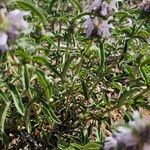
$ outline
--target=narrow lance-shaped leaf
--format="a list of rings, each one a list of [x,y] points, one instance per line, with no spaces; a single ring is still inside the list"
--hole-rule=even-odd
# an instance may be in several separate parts
[[[122,106],[123,104],[124,106],[124,102],[129,100],[128,99],[130,96],[130,99],[133,95],[134,94],[140,90],[137,88],[134,89],[129,90],[131,91],[126,91],[122,94],[118,100],[118,107]]]
[[[74,58],[75,57],[71,57],[67,59],[64,65],[61,75],[62,77],[66,77],[65,76],[70,65]]]
[[[47,59],[41,56],[34,56],[33,59],[35,61],[38,63],[45,65],[53,71],[57,76],[61,77],[59,73],[51,64],[52,63],[49,63]]]
[[[9,101],[7,95],[5,93],[1,92],[0,93],[0,99],[1,99],[5,102],[3,103],[2,104],[0,108],[0,129],[3,134],[4,131],[4,125],[8,110],[11,102]]]
[[[95,142],[90,142],[86,144],[83,148],[83,150],[99,150],[101,147],[101,145]]]
[[[76,5],[80,13],[82,12],[82,8],[78,1],[76,0],[70,0],[70,2]]]
[[[3,104],[0,109],[0,128],[1,132],[4,132],[4,125],[7,114],[9,107],[11,102],[6,103],[8,104]]]
[[[56,115],[55,114],[53,110],[50,105],[49,106],[46,102],[42,101],[43,107],[44,108],[42,108],[47,116],[48,117],[53,121],[54,121],[54,122],[59,124],[60,122],[60,121]]]
[[[32,99],[34,100],[30,101],[26,107],[25,112],[25,122],[26,128],[29,134],[30,132],[31,134],[31,121],[30,116],[31,108],[33,104],[36,100],[37,99]]]
[[[44,90],[44,92],[48,100],[52,97],[52,85],[46,78],[45,74],[42,70],[38,69],[36,69],[36,73],[38,77],[39,81],[41,85]]]
[[[101,73],[104,69],[105,65],[105,51],[102,43],[100,41],[99,43],[99,56],[100,62],[99,60],[100,66],[100,71]]]
[[[17,89],[13,84],[9,84],[8,86],[10,91],[13,98],[14,103],[16,108],[20,114],[24,116],[25,112],[25,109],[21,98],[20,94]]]
[[[81,83],[84,95],[86,100],[90,99],[89,98],[87,84],[85,82],[83,78],[80,78]]]
[[[51,13],[52,11],[52,9],[57,1],[58,0],[51,0],[49,4],[49,9]]]
[[[150,55],[148,55],[141,63],[141,67],[142,67],[147,64],[150,64]]]
[[[6,94],[0,90],[0,99],[2,99],[6,104],[10,101],[9,100]]]
[[[27,66],[25,66],[27,65],[23,66],[22,73],[22,78],[23,86],[26,91],[28,91],[30,86],[29,79],[29,75]]]

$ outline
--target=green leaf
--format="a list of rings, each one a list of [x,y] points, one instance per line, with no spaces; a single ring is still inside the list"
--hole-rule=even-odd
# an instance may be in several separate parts
[[[6,94],[1,91],[0,92],[0,99],[3,99],[4,103],[1,103],[0,112],[0,131],[3,132],[4,132],[4,125],[7,114],[7,112],[11,103],[8,98]]]
[[[150,67],[146,65],[141,68],[140,69],[144,79],[146,83],[146,84],[150,84]]]
[[[71,143],[71,146],[70,147],[75,149],[73,150],[82,150],[82,146],[79,144],[75,143]]]
[[[50,3],[49,9],[52,14],[52,9],[57,1],[58,0],[51,0]]]
[[[89,98],[88,92],[88,88],[86,83],[83,78],[80,78],[81,83],[84,95],[85,99],[88,100]]]
[[[81,19],[82,17],[91,15],[93,14],[89,12],[86,12],[82,13],[76,16],[72,19],[72,22],[74,22],[78,19]]]
[[[0,90],[0,97],[5,103],[5,104],[9,103],[9,100],[6,94]]]
[[[25,112],[25,122],[26,128],[29,134],[30,132],[31,134],[31,128],[32,130],[31,126],[31,122],[30,115],[32,105],[36,100],[37,99],[32,99],[34,100],[30,101],[26,107]]]
[[[52,97],[52,84],[46,79],[46,75],[45,74],[42,70],[38,69],[36,69],[36,73],[38,77],[39,83],[40,81],[40,84],[44,90],[44,92],[48,100]]]
[[[23,60],[23,62],[30,62],[31,60],[31,55],[28,54],[25,50],[21,49],[20,48],[18,52],[17,50],[18,57],[19,55]]]
[[[9,107],[11,103],[12,102],[8,102],[4,104],[2,104],[2,106],[0,108],[0,128],[1,132],[4,132],[4,125],[7,114]]]
[[[105,66],[105,51],[102,43],[98,43],[100,44],[99,48],[100,46],[99,51],[99,59],[100,61],[99,60],[100,66],[100,72],[102,72]]]
[[[142,67],[147,64],[147,65],[150,64],[150,55],[148,55],[143,61],[142,59],[141,66]]]
[[[70,2],[75,4],[79,10],[81,14],[82,11],[82,8],[78,1],[76,0],[70,0]]]
[[[136,88],[134,89],[129,90],[131,91],[126,91],[122,94],[118,100],[118,107],[122,106],[122,104],[123,106],[125,101],[128,101],[129,98],[132,98],[133,94],[137,93],[139,90],[140,89]]]
[[[132,16],[129,12],[125,11],[120,11],[114,14],[118,16],[118,17],[125,18],[125,17],[132,18]]]
[[[48,35],[44,35],[41,37],[41,41],[47,41],[49,43],[47,44],[52,44],[56,49],[57,47],[54,40],[49,36]]]
[[[22,0],[17,0],[14,2],[16,2],[18,6],[24,9],[28,9],[33,13],[37,15],[44,23],[46,22],[46,18],[45,17],[44,12],[41,8],[37,8],[34,3],[29,2]]]
[[[8,150],[9,144],[9,137],[4,133],[0,131],[0,141],[1,139],[3,146],[4,144],[4,149],[7,150]]]
[[[13,98],[14,103],[16,108],[20,114],[24,116],[25,114],[25,109],[21,98],[20,94],[17,89],[13,84],[8,84],[9,89]]]
[[[23,86],[26,91],[28,91],[30,86],[29,79],[29,74],[28,69],[26,64],[24,67],[23,65],[22,74],[22,78]]]
[[[61,122],[55,114],[53,110],[50,106],[50,104],[49,106],[46,102],[42,101],[43,106],[42,109],[45,114],[46,115],[48,119],[50,119],[54,122],[58,124],[62,123]]]
[[[100,150],[101,146],[100,144],[94,142],[90,142],[84,146],[83,149],[84,150]]]
[[[67,59],[64,65],[63,70],[61,74],[61,77],[65,77],[65,76],[70,65],[74,58],[75,57],[71,57]]]
[[[52,70],[55,74],[61,78],[60,74],[59,73],[51,64],[52,63],[49,63],[47,59],[41,56],[33,56],[33,58],[32,59],[38,63],[45,65]]]
[[[122,91],[123,87],[122,89],[122,84],[118,82],[113,82],[112,85],[112,87],[118,89],[120,91]]]

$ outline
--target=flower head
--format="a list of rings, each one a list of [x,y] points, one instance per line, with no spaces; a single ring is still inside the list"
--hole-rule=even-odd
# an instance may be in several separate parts
[[[85,22],[84,24],[85,26],[86,36],[87,38],[96,37],[100,37],[107,38],[110,34],[109,29],[110,31],[110,23],[109,25],[107,20],[98,20],[97,18],[93,19],[90,17],[88,17]]]
[[[117,148],[117,140],[115,138],[111,137],[107,137],[105,140],[104,150],[110,150],[115,148],[116,146]]]
[[[24,20],[24,18],[22,17],[29,15],[29,12],[25,12],[18,9],[12,11],[8,14],[8,18],[10,21],[11,25],[15,27],[16,29],[21,30],[28,29],[29,25],[28,27],[28,22]]]
[[[104,150],[110,150],[114,149],[123,150],[130,150],[128,149],[135,150],[149,150],[150,148],[150,121],[148,120],[143,119],[139,119],[139,115],[137,111],[135,112],[134,113],[134,119],[136,120],[129,122],[128,126],[119,126],[116,131],[116,132],[113,133],[112,137],[107,137],[105,141]]]
[[[110,3],[102,2],[102,0],[95,0],[92,5],[91,7],[93,11],[97,13],[99,15],[104,17],[108,17],[113,11],[117,11],[117,8],[116,3],[117,5],[117,0],[112,0]]]
[[[138,8],[141,10],[142,14],[149,15],[150,15],[150,1],[146,0],[147,1],[144,1],[140,4],[139,4]]]
[[[94,35],[94,37],[97,36],[98,36],[98,27],[97,29],[95,22],[94,24],[94,20],[90,17],[88,17],[85,22],[84,25],[85,25],[86,37],[89,38],[93,37]]]
[[[100,6],[101,8],[102,2],[102,0],[94,0],[94,2],[93,2],[91,7],[93,10],[97,10]]]
[[[25,21],[23,17],[27,15],[29,15],[29,13],[27,12],[22,11],[18,9],[14,10],[10,12],[7,11],[7,9],[3,8],[1,9],[0,10],[0,41],[1,39],[0,48],[0,52],[4,52],[8,51],[10,43],[12,43],[20,34],[22,30],[24,30],[28,29],[29,25],[27,21]]]
[[[8,50],[8,48],[7,41],[8,37],[6,33],[0,31],[0,42],[1,40],[0,45],[0,52],[4,52]]]
[[[101,33],[102,37],[106,37],[105,38],[109,37],[110,33],[109,31],[110,29],[110,24],[109,26],[108,21],[104,20],[103,22],[102,20],[101,29]]]

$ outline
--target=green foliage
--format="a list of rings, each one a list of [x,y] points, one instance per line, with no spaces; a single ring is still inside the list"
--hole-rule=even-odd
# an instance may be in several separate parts
[[[150,25],[146,18],[140,18],[139,10],[133,7],[129,8],[125,2],[119,2],[120,8],[118,12],[113,14],[113,19],[109,19],[113,26],[110,37],[105,39],[103,38],[97,38],[87,39],[84,32],[84,26],[85,16],[90,15],[94,16],[93,12],[83,11],[82,1],[76,0],[37,0],[21,0],[17,0],[8,8],[12,10],[16,8],[30,11],[31,15],[25,19],[32,24],[31,33],[23,35],[11,46],[11,50],[6,53],[0,54],[0,128],[2,143],[7,147],[10,139],[5,140],[11,130],[22,132],[23,128],[30,136],[35,134],[35,130],[39,128],[40,132],[39,137],[44,141],[44,145],[50,149],[83,150],[97,150],[102,149],[105,135],[103,129],[104,125],[107,131],[111,131],[113,126],[113,119],[111,113],[117,109],[125,109],[122,114],[123,118],[128,118],[134,109],[145,108],[150,110],[149,101],[150,97],[149,93],[150,89],[150,54],[149,50],[150,46],[149,40],[150,36]],[[130,26],[127,19],[131,19],[132,24]]]

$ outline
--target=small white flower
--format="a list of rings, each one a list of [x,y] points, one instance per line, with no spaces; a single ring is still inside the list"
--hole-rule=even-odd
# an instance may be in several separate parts
[[[0,31],[0,52],[4,52],[8,50],[8,46],[7,43],[8,37],[6,33]]]

